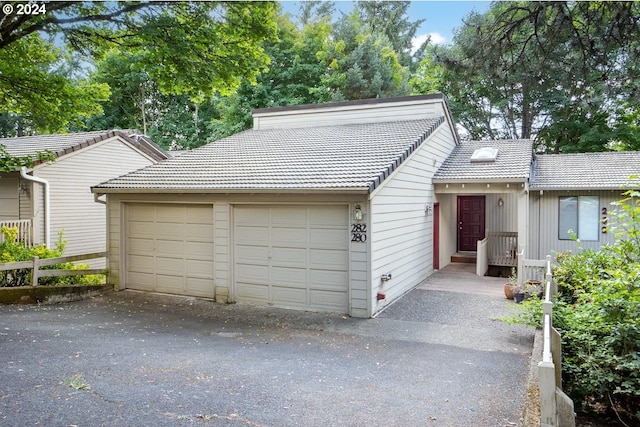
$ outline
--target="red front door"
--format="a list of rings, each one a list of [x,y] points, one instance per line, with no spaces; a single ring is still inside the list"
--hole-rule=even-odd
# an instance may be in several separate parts
[[[477,241],[485,238],[485,196],[458,196],[457,201],[458,242],[458,251],[477,251]]]

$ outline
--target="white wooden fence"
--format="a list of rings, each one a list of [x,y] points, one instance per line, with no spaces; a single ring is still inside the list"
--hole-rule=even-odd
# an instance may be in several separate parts
[[[17,240],[23,243],[28,246],[32,246],[34,241],[33,234],[32,220],[6,220],[4,221],[0,221],[0,228],[2,227],[17,228],[18,233],[17,236]],[[4,236],[0,232],[0,243],[4,240]]]
[[[99,274],[105,274],[106,269],[76,269],[72,270],[68,269],[40,269],[43,267],[64,263],[99,258],[103,258],[107,256],[107,252],[101,252],[52,258],[41,259],[35,255],[32,260],[7,263],[0,263],[0,271],[24,269],[32,269],[31,282],[31,286],[37,286],[40,277],[69,276]]]
[[[573,401],[562,391],[562,361],[561,336],[553,326],[553,300],[557,293],[557,285],[553,280],[551,265],[551,257],[547,256],[545,261],[525,260],[522,252],[518,258],[525,268],[539,268],[540,263],[543,262],[545,275],[544,280],[543,323],[543,344],[542,359],[538,365],[541,418],[541,427],[575,427],[575,417]]]

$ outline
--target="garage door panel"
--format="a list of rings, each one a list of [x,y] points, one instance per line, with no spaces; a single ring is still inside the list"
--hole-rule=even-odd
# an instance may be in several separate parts
[[[128,265],[129,271],[136,272],[153,273],[155,266],[153,257],[148,256],[134,255],[129,255]]]
[[[310,232],[310,240],[312,248],[340,249],[347,249],[348,236],[345,229],[321,229],[323,230],[312,229]]]
[[[193,296],[206,297],[211,297],[211,288],[213,285],[212,279],[199,278],[188,277],[186,280],[186,286],[188,294]]]
[[[291,226],[296,226],[306,228],[308,220],[307,219],[307,210],[299,207],[273,207],[271,210],[271,225],[275,227],[284,226],[288,227]]]
[[[185,261],[186,265],[185,276],[191,278],[205,278],[211,279],[213,278],[209,262],[204,260],[197,260],[189,259]]]
[[[307,288],[307,269],[298,268],[300,269],[293,268],[271,267],[270,283],[284,286],[284,285],[296,288]]]
[[[331,250],[314,249],[310,250],[309,263],[310,268],[347,271],[348,267],[348,252],[340,250]]]
[[[249,207],[243,206],[239,206],[234,209],[234,220],[237,225],[262,226],[269,226],[269,207],[259,207],[255,206]]]
[[[269,230],[264,228],[250,226],[237,226],[235,229],[234,237],[237,244],[244,245],[269,245]]]
[[[307,264],[307,251],[300,248],[285,248],[273,247],[271,250],[271,266],[305,268]]]
[[[158,274],[179,275],[181,276],[185,274],[184,264],[184,260],[180,259],[161,257],[155,257],[155,270]]]
[[[241,300],[249,302],[253,302],[266,304],[269,303],[269,287],[266,285],[260,285],[252,283],[245,283],[239,282],[237,288],[236,292],[236,296]]]
[[[272,291],[273,301],[277,301],[279,306],[287,307],[308,308],[307,293],[306,288],[298,288],[274,286]]]
[[[211,241],[211,237],[214,233],[213,224],[185,224],[185,240],[189,241],[198,242],[206,242]]]
[[[337,310],[344,312],[348,311],[348,249],[349,245],[348,210],[346,206],[247,206],[234,207],[234,295],[237,301],[263,301],[276,306],[306,309]],[[312,292],[316,292],[316,296],[312,298]]]
[[[348,226],[349,221],[348,214],[346,209],[337,209],[333,206],[322,206],[309,210],[309,224],[313,227],[324,227],[322,226],[334,227],[338,226],[344,229],[344,228]]]
[[[214,297],[214,284],[213,205],[190,205],[139,203],[131,203],[126,206],[127,219],[126,278],[126,287],[134,289],[199,296]]]
[[[142,255],[146,255],[153,254],[154,248],[154,241],[151,239],[136,239],[129,238],[127,241],[128,249],[130,254]]]
[[[262,246],[254,246],[238,245],[236,251],[236,264],[261,265],[266,266],[269,262],[269,248]]]
[[[152,273],[133,272],[129,272],[128,277],[128,281],[127,286],[128,286],[134,289],[146,291],[154,291],[154,274]]]
[[[323,290],[311,290],[309,295],[310,301],[310,305],[328,310],[334,310],[339,309],[345,312],[348,312],[347,296],[346,292],[334,292]]]
[[[156,256],[172,256],[183,253],[184,249],[184,241],[168,240],[160,239],[155,241],[155,250]]]
[[[263,284],[268,284],[269,272],[269,266],[243,265],[239,265],[236,274],[238,281],[246,283]]]
[[[153,239],[155,236],[155,226],[153,222],[143,221],[130,221],[128,224],[128,237],[138,239],[142,238]]]
[[[156,291],[159,292],[177,294],[184,294],[186,290],[184,283],[184,278],[180,276],[157,274],[156,277]]]
[[[271,228],[271,245],[274,246],[290,247],[295,248],[307,248],[307,229],[283,227],[284,228]]]
[[[311,287],[315,289],[324,289],[340,291],[344,291],[344,284],[348,280],[348,276],[347,272],[341,271],[313,270],[311,270],[309,274]]]
[[[205,242],[196,242],[188,241],[184,243],[185,249],[186,259],[205,260],[210,261],[214,255],[214,247],[213,243]]]

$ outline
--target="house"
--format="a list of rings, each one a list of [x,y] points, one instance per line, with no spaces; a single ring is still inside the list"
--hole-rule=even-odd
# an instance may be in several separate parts
[[[423,96],[256,110],[253,128],[143,169],[93,187],[94,194],[106,196],[109,231],[108,242],[110,279],[118,289],[134,289],[214,298],[218,301],[247,302],[307,310],[336,311],[367,318],[433,273],[433,195],[431,178],[459,140],[443,95]]]
[[[43,135],[0,139],[0,143],[10,155],[17,157],[31,156],[35,162],[34,167],[0,174],[0,225],[18,225],[24,239],[31,243],[51,246],[56,243],[59,231],[63,231],[63,237],[67,242],[65,253],[69,255],[105,251],[106,221],[105,206],[95,203],[90,186],[158,162],[167,158],[167,154],[151,141],[130,131],[97,131],[59,135]],[[37,153],[49,150],[56,161],[37,161]]]
[[[562,226],[574,225],[568,212],[574,204],[584,213],[582,188],[553,187],[553,177],[568,174],[567,168],[552,163],[565,157],[535,156],[532,140],[461,141],[443,95],[416,96],[254,110],[254,128],[92,187],[94,194],[107,202],[108,241],[110,280],[117,289],[131,289],[211,298],[223,302],[246,302],[305,310],[343,312],[355,317],[371,317],[449,262],[472,258],[482,276],[490,267],[515,268],[518,254],[524,249],[528,258],[543,258],[555,242],[544,243],[543,235],[558,231],[550,204],[562,203]],[[602,191],[611,191],[609,198],[601,198],[598,208],[621,192],[603,168]],[[550,216],[540,219],[541,212],[548,209]],[[628,171],[620,166],[618,177]]]

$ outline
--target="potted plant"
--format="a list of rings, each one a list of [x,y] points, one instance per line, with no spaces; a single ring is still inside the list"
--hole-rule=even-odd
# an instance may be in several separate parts
[[[516,269],[512,267],[508,283],[504,284],[504,292],[507,299],[514,299],[514,295],[519,291]]]

